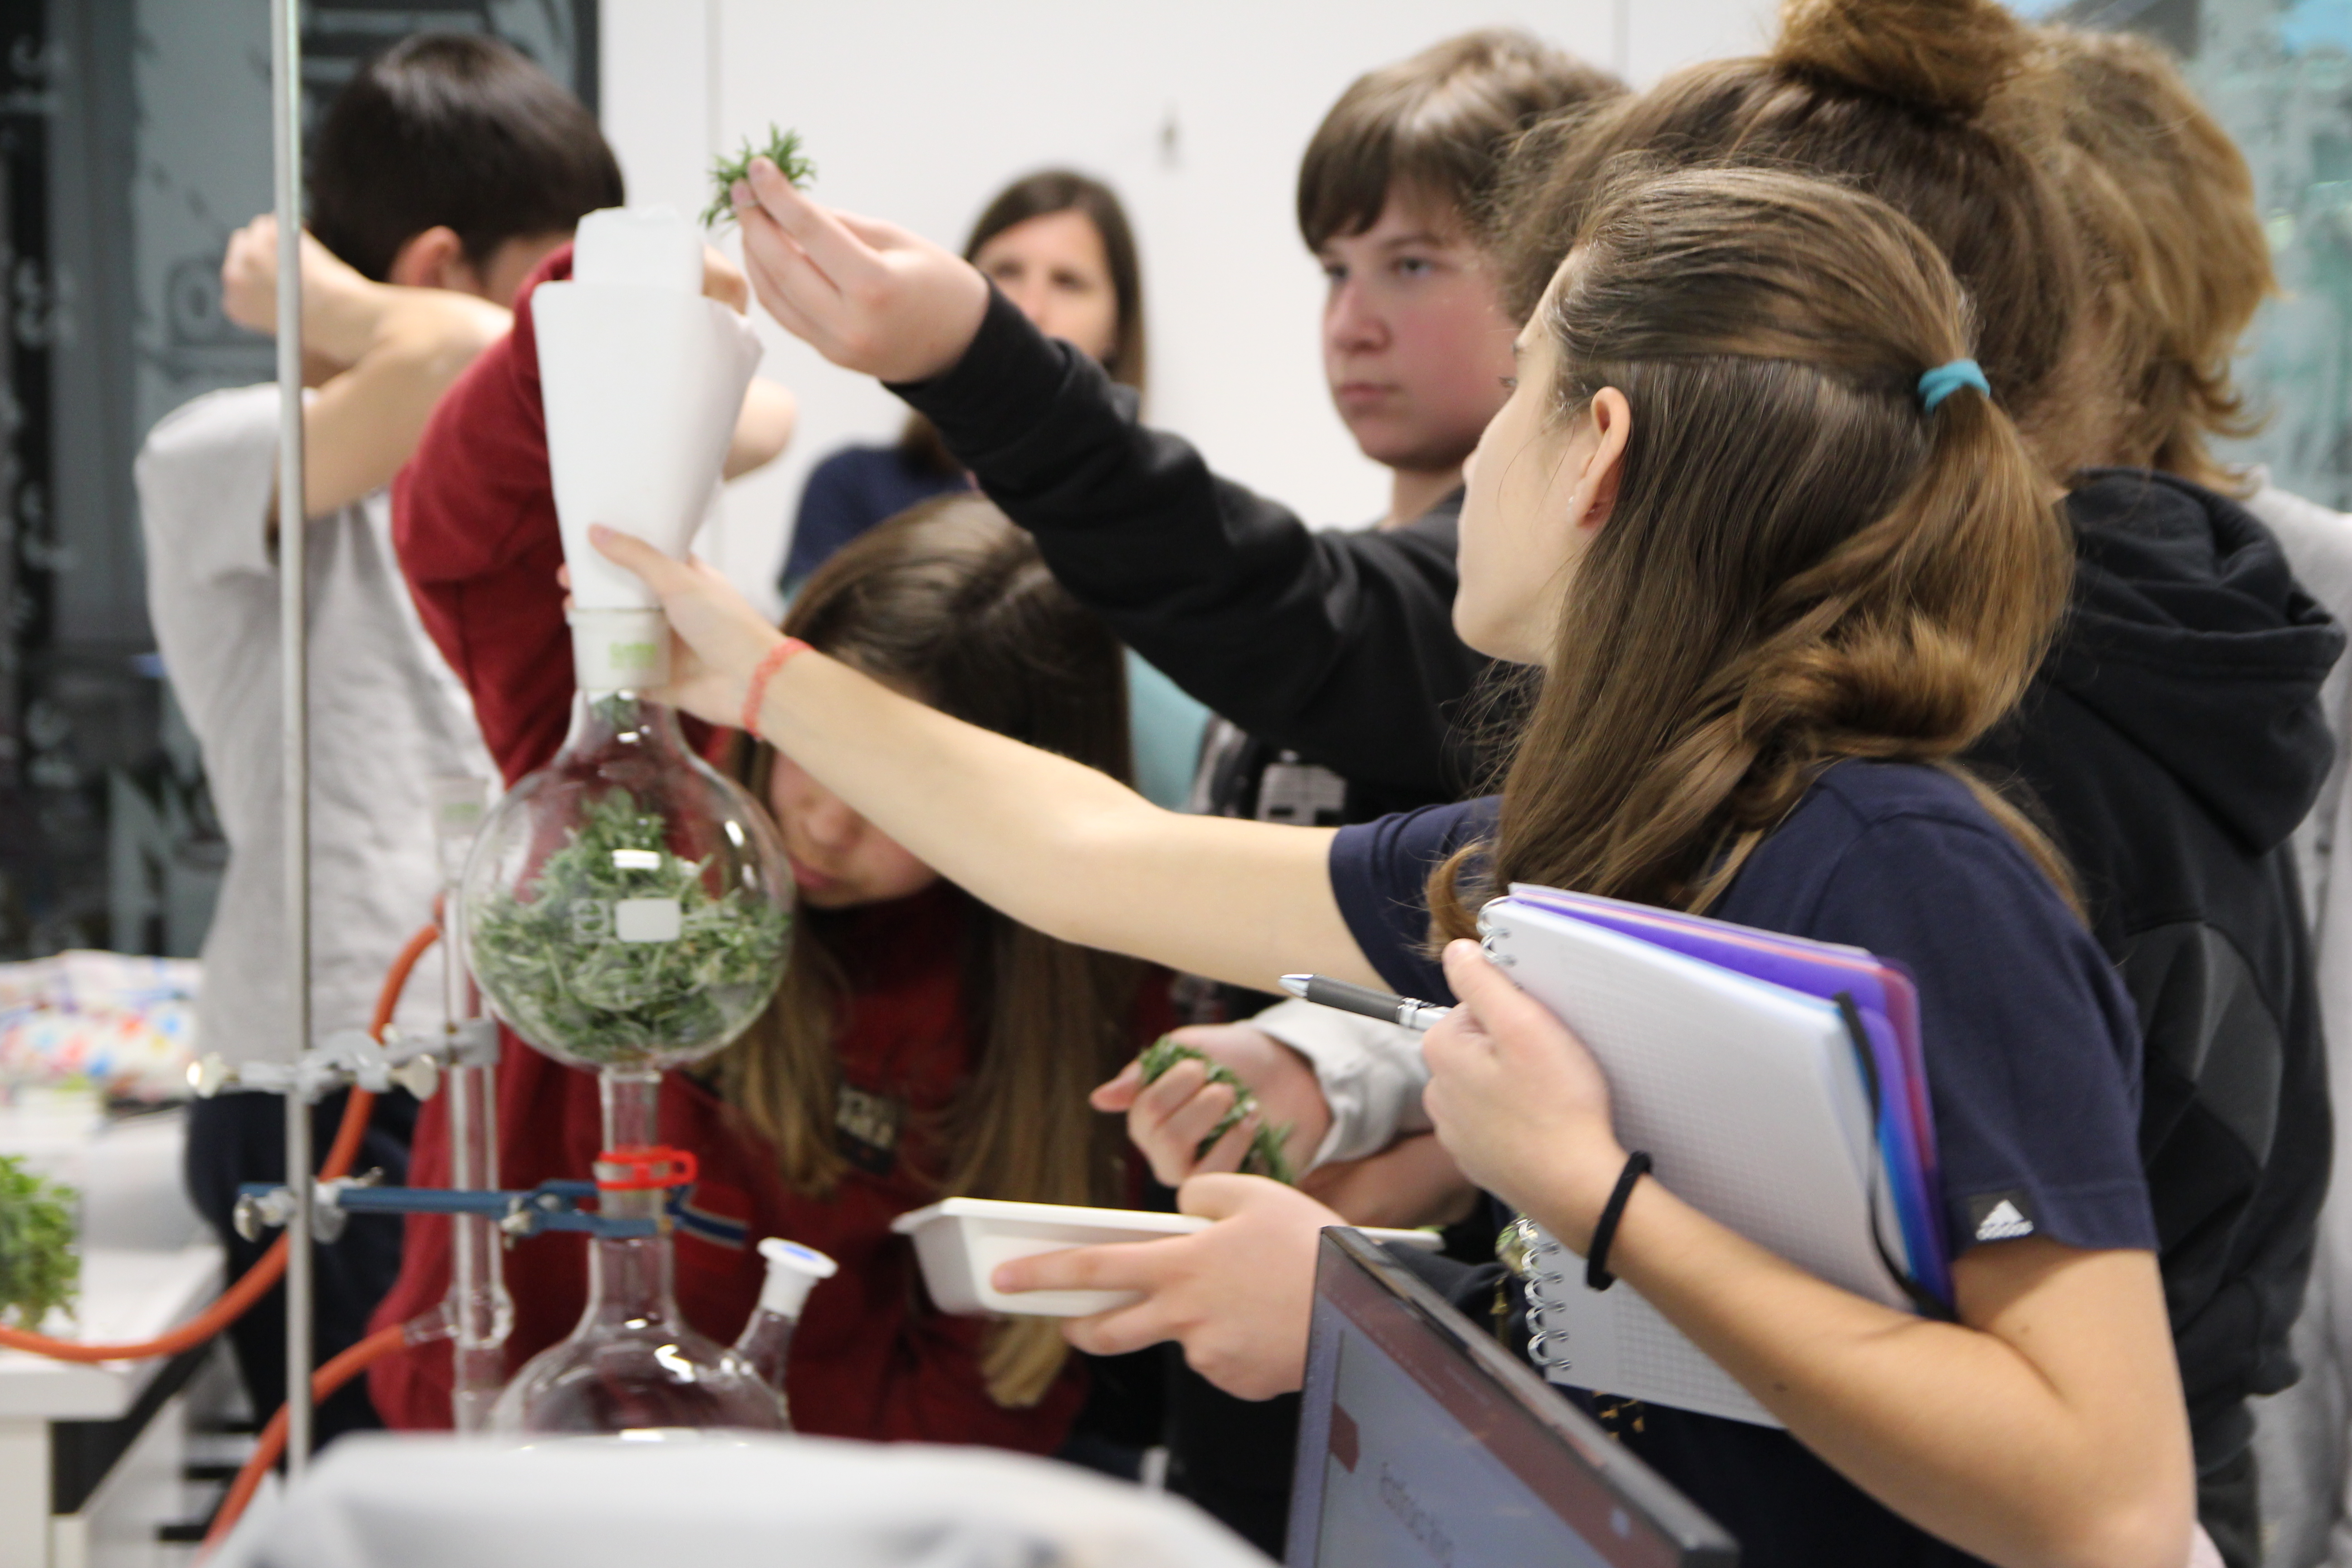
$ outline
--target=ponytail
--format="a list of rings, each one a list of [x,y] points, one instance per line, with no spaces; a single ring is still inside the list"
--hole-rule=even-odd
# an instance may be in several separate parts
[[[1766,58],[1775,68],[1827,87],[1872,93],[1895,103],[1969,121],[1983,114],[1999,89],[2025,68],[2032,48],[2032,35],[2017,17],[1994,0],[1787,0],[1781,8],[1780,31]]]
[[[2074,226],[2039,152],[2055,132],[2055,94],[2014,90],[2037,56],[2035,33],[1997,0],[1787,0],[1769,54],[1689,66],[1643,93],[1559,117],[1533,130],[1516,145],[1485,226],[1513,305],[1522,316],[1532,310],[1601,191],[1611,188],[1628,159],[1670,158],[1680,166],[1738,164],[1823,175],[1880,197],[1920,227],[1977,305],[1976,352],[1998,399],[2053,476],[2102,458],[2091,439],[2092,390],[2080,336],[2087,289]]]

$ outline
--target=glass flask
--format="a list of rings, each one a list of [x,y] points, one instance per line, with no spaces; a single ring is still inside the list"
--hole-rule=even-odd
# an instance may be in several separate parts
[[[622,1234],[591,1236],[589,1301],[571,1337],[530,1361],[499,1394],[488,1418],[493,1430],[538,1433],[649,1433],[698,1427],[785,1428],[783,1401],[742,1356],[691,1330],[676,1310],[667,1190],[693,1181],[693,1155],[659,1146],[656,1134],[660,1071],[722,1050],[759,1016],[780,980],[791,924],[791,876],[770,819],[747,794],[686,748],[674,711],[608,679],[642,645],[648,684],[659,681],[657,644],[575,621],[575,662],[587,672],[564,746],[549,766],[517,784],[486,818],[466,864],[462,901],[467,958],[477,984],[496,1015],[530,1045],[566,1064],[599,1071],[604,1144],[595,1168],[599,1215],[625,1222]]]
[[[498,1016],[529,1044],[571,1066],[642,1074],[705,1058],[734,1040],[765,1006],[780,977],[791,924],[792,880],[771,820],[742,789],[705,763],[684,744],[674,710],[629,690],[584,690],[576,698],[569,736],[555,760],[512,788],[486,818],[464,870],[465,935],[472,974]],[[608,1148],[632,1143],[607,1127]]]
[[[671,1244],[665,1210],[667,1190],[694,1179],[693,1156],[657,1145],[605,1151],[595,1164],[600,1214],[646,1222],[643,1235],[591,1236],[588,1304],[571,1336],[531,1359],[506,1386],[490,1414],[493,1431],[528,1434],[632,1434],[656,1437],[666,1431],[717,1427],[775,1431],[789,1429],[783,1399],[745,1356],[702,1335],[683,1321],[674,1298]]]
[[[786,1429],[791,1429],[785,1377],[793,1334],[806,1297],[816,1283],[836,1273],[837,1265],[828,1256],[798,1243],[770,1237],[758,1247],[768,1267],[761,1299],[736,1342],[734,1349],[777,1394],[786,1410]]]

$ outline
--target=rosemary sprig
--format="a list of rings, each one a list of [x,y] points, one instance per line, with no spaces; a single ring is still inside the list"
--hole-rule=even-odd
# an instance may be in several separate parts
[[[749,178],[751,161],[759,156],[768,157],[789,182],[798,188],[814,180],[815,165],[804,155],[798,132],[778,129],[772,121],[767,146],[756,148],[746,136],[738,153],[716,158],[711,172],[714,190],[711,201],[699,218],[705,227],[715,227],[734,218],[731,186]]]
[[[1255,1094],[1237,1074],[1196,1047],[1162,1037],[1141,1053],[1139,1059],[1144,1084],[1150,1085],[1182,1060],[1198,1060],[1206,1066],[1209,1083],[1225,1085],[1234,1092],[1234,1104],[1196,1147],[1195,1160],[1206,1155],[1223,1136],[1258,1108]],[[1244,1173],[1262,1175],[1289,1184],[1296,1184],[1297,1175],[1286,1154],[1286,1142],[1291,1129],[1288,1123],[1261,1125],[1255,1131],[1240,1167]]]
[[[76,1249],[75,1191],[27,1170],[20,1157],[0,1155],[0,1318],[12,1318],[16,1327],[36,1331],[54,1308],[72,1309],[79,1292],[80,1258]]]
[[[707,860],[689,860],[669,851],[664,817],[640,809],[628,790],[615,788],[588,805],[583,822],[543,860],[526,899],[501,889],[477,900],[469,911],[471,955],[478,981],[525,1038],[599,1066],[644,1067],[724,1037],[772,991],[781,973],[790,918],[740,887],[714,897],[704,883]],[[680,906],[680,934],[672,941],[625,942],[618,937],[613,905],[631,899],[672,899]]]

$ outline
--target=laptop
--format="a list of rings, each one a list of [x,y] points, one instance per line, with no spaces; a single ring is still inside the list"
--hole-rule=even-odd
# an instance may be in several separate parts
[[[1286,1557],[1286,1568],[1406,1568],[1555,1565],[1564,1568],[1722,1568],[1738,1563],[1737,1545],[1722,1529],[1422,1281],[1355,1231],[1336,1227],[1322,1232]]]

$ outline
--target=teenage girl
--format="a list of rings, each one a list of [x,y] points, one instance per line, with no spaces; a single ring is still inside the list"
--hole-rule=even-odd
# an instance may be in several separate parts
[[[800,908],[783,980],[770,1009],[709,1071],[667,1074],[660,1110],[662,1139],[697,1152],[702,1172],[677,1236],[677,1296],[689,1321],[724,1342],[736,1334],[758,1294],[763,1267],[751,1245],[777,1235],[817,1247],[842,1267],[812,1294],[794,1341],[788,1391],[797,1427],[824,1435],[984,1443],[1045,1453],[1063,1448],[1087,1390],[1086,1379],[1048,1319],[986,1322],[930,1309],[894,1217],[950,1193],[1067,1204],[1124,1204],[1129,1197],[1121,1140],[1086,1104],[1087,1089],[1162,1028],[1165,989],[1134,961],[1055,941],[981,905],[766,745],[737,738],[732,771],[775,817],[798,886]],[[912,701],[1125,779],[1128,742],[1120,647],[1053,582],[1026,537],[982,498],[965,494],[929,501],[854,541],[810,578],[785,625],[791,633]],[[595,1081],[509,1040],[500,1072],[502,1180],[510,1186],[585,1173],[601,1142]],[[516,1304],[512,1366],[570,1331],[585,1301],[582,1247],[546,1237],[513,1250],[506,1276]],[[446,1424],[445,1359],[387,1367],[374,1392],[393,1426]],[[450,1270],[446,1227],[413,1225],[406,1267],[381,1318],[394,1322],[440,1299]],[[421,1163],[446,1162],[446,1135],[432,1141]]]
[[[2069,904],[2062,868],[2029,825],[1946,765],[2024,689],[2065,601],[2068,542],[2038,471],[1969,360],[1964,299],[1918,229],[1869,195],[1781,173],[1667,174],[1602,196],[1519,342],[1517,383],[1473,460],[1455,624],[1475,647],[1549,672],[1501,797],[1329,832],[1161,814],[1100,776],[948,719],[776,635],[713,574],[609,535],[602,546],[656,586],[679,635],[677,700],[743,721],[964,887],[1057,935],[1245,984],[1307,968],[1464,1003],[1429,1046],[1436,1128],[1465,1172],[1580,1248],[1625,1169],[1600,1073],[1576,1039],[1457,940],[1436,972],[1426,936],[1465,937],[1479,894],[1518,879],[1692,908],[1793,934],[1869,945],[1917,975],[1955,1258],[1957,1322],[1906,1316],[1822,1283],[1688,1208],[1654,1178],[1635,1180],[1608,1262],[1788,1425],[1785,1433],[1653,1407],[1630,1441],[1739,1536],[1748,1563],[2181,1563],[2191,1540],[2192,1467],[2134,1134],[2139,1047],[2131,1006]],[[1198,1237],[1030,1260],[998,1271],[1007,1289],[1082,1282],[1143,1290],[1136,1306],[1072,1325],[1074,1341],[1099,1351],[1178,1338],[1197,1367],[1244,1395],[1297,1385],[1320,1205],[1259,1179],[1218,1174],[1188,1183],[1181,1203],[1221,1222]],[[890,380],[918,380],[955,361],[987,304],[953,258],[877,224],[836,218],[757,168],[757,217],[795,287],[762,294],[804,336],[883,358]],[[2001,1194],[2032,1207],[2033,1235],[1971,1245],[1973,1207]]]

